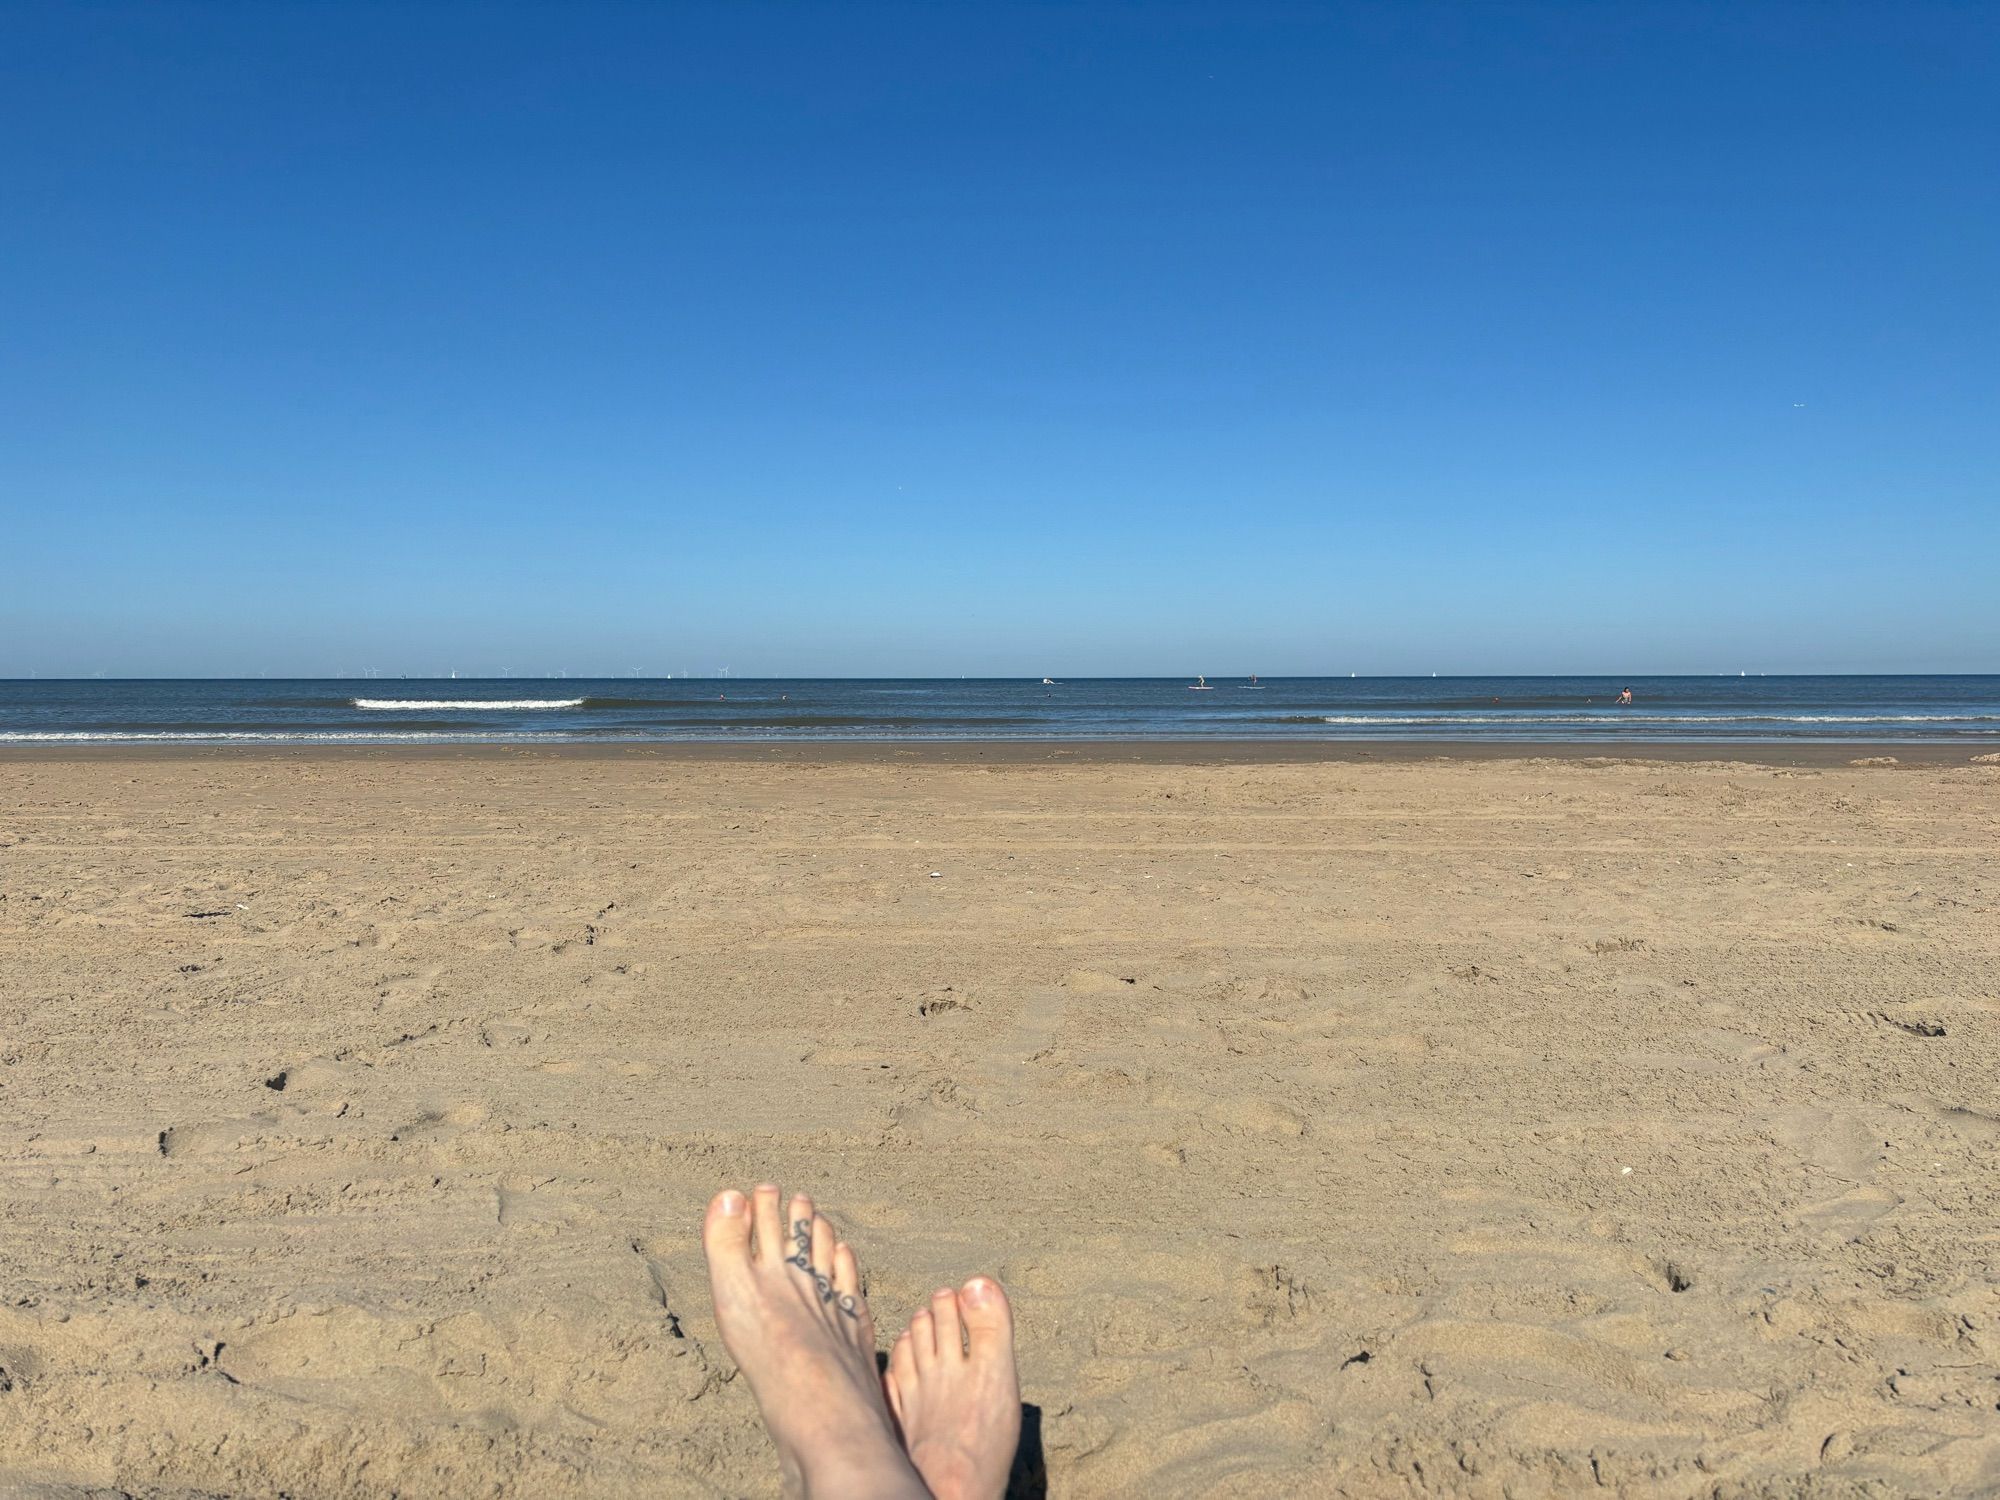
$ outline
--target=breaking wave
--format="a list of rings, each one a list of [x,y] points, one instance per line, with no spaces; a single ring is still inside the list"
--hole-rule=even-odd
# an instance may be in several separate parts
[[[583,707],[586,700],[580,697],[560,700],[529,699],[507,700],[481,699],[418,699],[414,700],[359,698],[352,699],[352,706],[360,710],[383,711],[426,711],[445,710],[500,711],[570,709]]]

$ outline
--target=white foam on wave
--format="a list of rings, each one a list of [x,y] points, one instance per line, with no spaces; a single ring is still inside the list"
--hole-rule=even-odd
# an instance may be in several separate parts
[[[582,707],[584,698],[553,700],[412,700],[357,698],[351,701],[355,709],[378,711],[430,711],[453,710],[495,711],[568,709]]]

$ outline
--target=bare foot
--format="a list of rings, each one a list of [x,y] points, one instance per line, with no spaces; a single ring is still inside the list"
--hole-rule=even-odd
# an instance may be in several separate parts
[[[794,1198],[783,1222],[779,1215],[779,1188],[768,1184],[757,1187],[749,1201],[733,1189],[719,1193],[707,1210],[703,1238],[716,1314],[725,1347],[747,1379],[779,1455],[787,1494],[814,1500],[923,1500],[927,1491],[897,1442],[877,1365],[874,1326],[862,1292],[857,1258],[803,1194]]]
[[[946,1288],[935,1293],[928,1308],[919,1311],[892,1350],[886,1383],[891,1404],[912,1461],[936,1500],[998,1500],[1003,1495],[1020,1437],[1020,1401],[1014,1354],[1011,1310],[999,1283],[977,1276],[956,1292]]]

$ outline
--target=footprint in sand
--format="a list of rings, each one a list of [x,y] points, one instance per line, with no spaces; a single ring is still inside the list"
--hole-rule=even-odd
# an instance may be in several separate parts
[[[1063,988],[1072,994],[1093,995],[1117,993],[1136,983],[1136,979],[1129,979],[1095,970],[1075,970],[1064,977]]]
[[[528,1045],[534,1034],[529,1027],[519,1022],[507,1020],[490,1020],[480,1024],[478,1035],[481,1045],[491,1048],[502,1048]]]
[[[1859,1117],[1806,1103],[1775,1114],[1766,1121],[1767,1131],[1774,1140],[1800,1154],[1806,1160],[1826,1173],[1855,1182],[1868,1181],[1880,1159],[1880,1138]]]
[[[687,1339],[688,1335],[682,1324],[679,1308],[669,1288],[669,1277],[662,1255],[657,1248],[635,1238],[630,1241],[632,1251],[639,1257],[647,1279],[646,1283],[648,1296],[661,1310],[665,1317],[670,1335],[676,1339]]]
[[[1310,1315],[1320,1308],[1326,1299],[1294,1270],[1279,1263],[1245,1268],[1237,1277],[1243,1312],[1260,1328],[1291,1322]]]
[[[159,1131],[157,1137],[157,1153],[163,1157],[198,1156],[234,1151],[266,1141],[270,1128],[279,1123],[279,1115],[272,1110],[237,1117],[169,1126]]]
[[[495,1222],[502,1227],[515,1228],[551,1217],[560,1212],[561,1205],[551,1201],[539,1204],[534,1201],[534,1194],[556,1182],[553,1176],[533,1178],[516,1175],[503,1178],[495,1185]]]
[[[444,1108],[425,1110],[392,1134],[391,1139],[406,1143],[450,1139],[484,1122],[487,1117],[487,1109],[478,1103],[465,1101]]]
[[[1206,1122],[1220,1125],[1232,1133],[1298,1138],[1308,1134],[1309,1122],[1302,1113],[1272,1100],[1254,1096],[1212,1100],[1202,1109],[1202,1119]]]
[[[2000,1115],[1968,1106],[1946,1105],[1934,1105],[1935,1113],[1940,1122],[1956,1134],[1982,1142],[1991,1142],[2000,1138]]]
[[[1900,1208],[1905,1200],[1901,1196],[1875,1185],[1860,1185],[1832,1198],[1804,1206],[1801,1211],[1803,1218],[1823,1229],[1840,1233],[1851,1239],[1856,1232]]]
[[[1771,1117],[1766,1127],[1773,1140],[1791,1149],[1822,1173],[1848,1185],[1840,1192],[1801,1205],[1798,1211],[1805,1221],[1823,1229],[1849,1235],[1894,1211],[1904,1201],[1899,1195],[1875,1185],[1872,1178],[1881,1161],[1881,1135],[1858,1116],[1812,1105],[1801,1105]]]

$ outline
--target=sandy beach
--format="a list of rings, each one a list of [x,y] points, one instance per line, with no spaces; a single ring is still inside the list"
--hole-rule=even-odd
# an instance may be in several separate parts
[[[810,1191],[860,1248],[879,1322],[893,1332],[933,1287],[990,1271],[1016,1298],[1029,1422],[1018,1492],[1064,1496],[1893,1496],[2000,1490],[2000,770],[1965,751],[1891,765],[1735,761],[1121,753],[910,755],[870,752],[14,755],[0,760],[0,1495],[32,1497],[593,1497],[776,1494],[778,1478],[753,1405],[715,1337],[695,1228],[713,1190],[769,1178]]]

